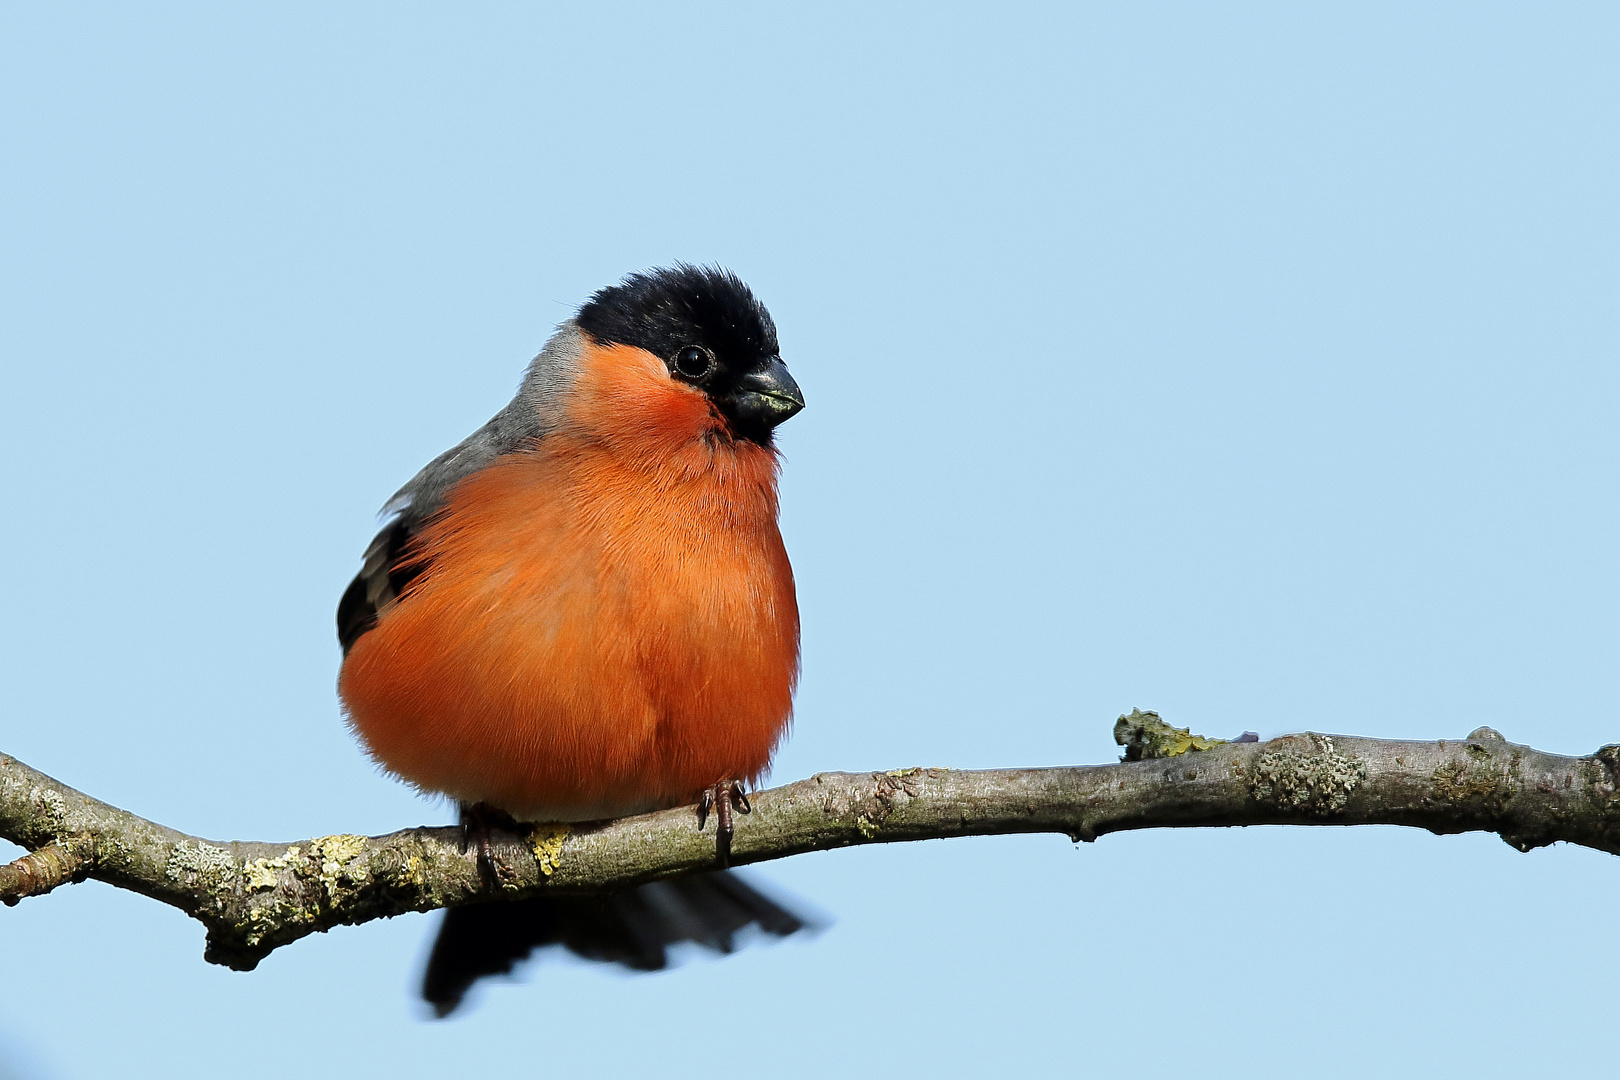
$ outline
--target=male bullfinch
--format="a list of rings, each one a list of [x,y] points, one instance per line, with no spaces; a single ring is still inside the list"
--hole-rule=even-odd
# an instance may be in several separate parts
[[[377,762],[419,789],[451,796],[486,847],[492,818],[585,822],[687,804],[717,811],[721,864],[729,847],[732,809],[747,810],[743,787],[762,775],[789,723],[799,661],[799,627],[793,577],[777,524],[775,427],[804,407],[802,394],[780,358],[775,327],[763,304],[729,271],[681,265],[637,274],[594,294],[533,359],[513,400],[475,433],[425,466],[384,508],[390,516],[337,608],[344,656],[338,688],[350,723]],[[666,946],[686,939],[729,951],[734,933],[753,922],[775,934],[793,933],[802,921],[723,870],[608,895],[478,905],[448,910],[426,974],[423,995],[445,1016],[480,975],[504,972],[537,945],[559,942],[581,955],[649,970],[664,967]]]

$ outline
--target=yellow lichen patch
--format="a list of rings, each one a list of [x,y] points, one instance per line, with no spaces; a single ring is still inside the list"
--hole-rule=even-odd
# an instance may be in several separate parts
[[[560,852],[571,830],[570,825],[559,823],[538,823],[530,827],[528,838],[528,844],[542,874],[547,877],[551,876],[559,866]]]
[[[283,855],[272,859],[261,858],[248,862],[244,870],[247,888],[252,891],[276,888],[279,883],[279,871],[285,869],[291,860],[296,859],[301,853],[300,846],[290,846]]]
[[[1131,761],[1179,756],[1192,751],[1206,751],[1225,744],[1227,740],[1205,737],[1191,733],[1187,728],[1175,728],[1164,721],[1156,712],[1133,709],[1132,713],[1120,717],[1114,726],[1114,736],[1117,743],[1126,748],[1124,760]]]
[[[244,940],[249,947],[258,945],[266,934],[282,929],[290,925],[306,924],[315,922],[315,912],[278,897],[272,899],[256,902],[247,913],[247,924]]]
[[[339,834],[315,839],[310,844],[309,855],[319,862],[321,880],[329,896],[334,896],[345,865],[366,851],[366,838],[350,834]]]
[[[318,838],[312,841],[310,847],[310,855],[322,860],[322,874],[336,874],[343,865],[364,852],[366,848],[366,839],[361,836],[349,834],[340,834]]]
[[[272,889],[280,882],[276,871],[271,867],[270,860],[264,859],[260,859],[250,862],[245,869],[245,882],[248,889],[253,890]]]
[[[880,823],[874,820],[866,814],[862,813],[856,817],[856,826],[864,838],[871,839],[877,836],[881,827]]]
[[[1166,742],[1163,748],[1163,756],[1177,756],[1192,751],[1204,751],[1226,742],[1226,740],[1209,738],[1189,733],[1189,729],[1175,729],[1174,734]]]

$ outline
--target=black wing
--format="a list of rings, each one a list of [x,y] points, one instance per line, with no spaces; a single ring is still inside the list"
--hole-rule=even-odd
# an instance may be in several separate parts
[[[381,610],[401,594],[410,581],[423,571],[424,565],[418,562],[404,564],[415,532],[416,517],[401,516],[383,529],[367,549],[362,568],[342,596],[337,611],[338,636],[345,657],[360,636],[375,626]]]

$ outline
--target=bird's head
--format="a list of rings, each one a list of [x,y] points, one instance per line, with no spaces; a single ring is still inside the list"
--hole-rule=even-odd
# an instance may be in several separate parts
[[[773,320],[765,308],[738,277],[721,269],[681,264],[636,274],[596,292],[577,314],[574,325],[598,348],[627,347],[651,354],[672,383],[701,395],[724,422],[731,437],[771,446],[774,428],[804,408],[803,394],[781,359]]]

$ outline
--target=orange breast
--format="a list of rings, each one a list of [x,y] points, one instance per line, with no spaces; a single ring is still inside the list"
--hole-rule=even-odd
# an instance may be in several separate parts
[[[755,779],[764,769],[789,720],[798,663],[798,619],[791,571],[776,524],[775,457],[767,447],[717,437],[719,422],[698,392],[670,381],[660,363],[635,349],[591,349],[569,413],[573,426],[462,481],[418,539],[426,570],[351,648],[339,685],[351,722],[379,762],[423,789],[498,806],[524,818],[580,820],[682,803],[722,778]]]

